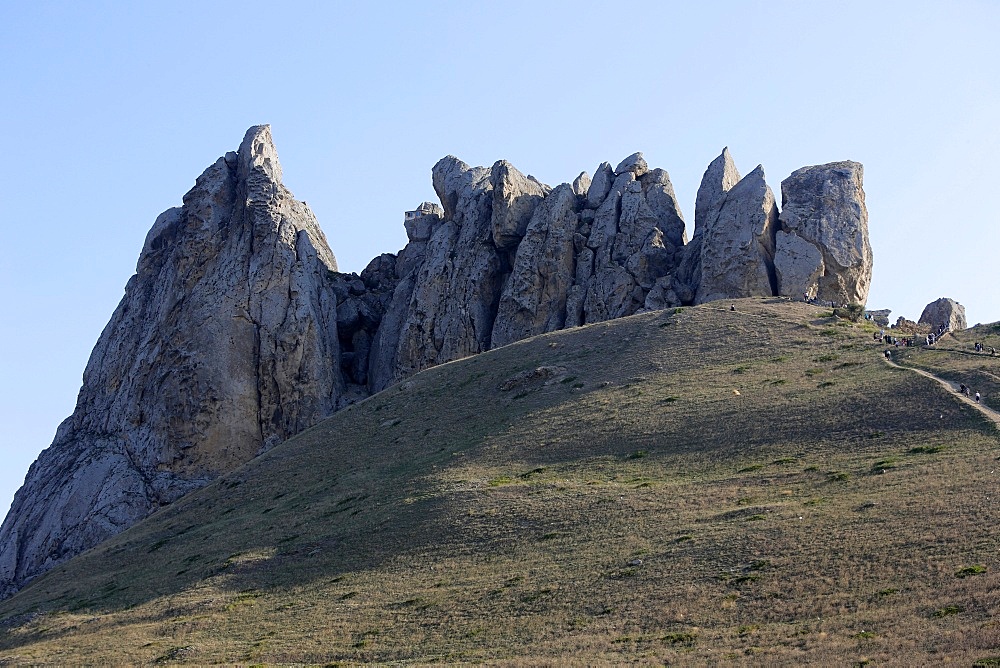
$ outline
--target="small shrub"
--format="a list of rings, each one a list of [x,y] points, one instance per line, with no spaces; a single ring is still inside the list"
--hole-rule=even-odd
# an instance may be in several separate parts
[[[821,368],[811,368],[804,371],[805,375],[809,376],[813,376],[821,374],[825,371]]]
[[[944,446],[918,446],[908,449],[908,454],[933,454],[938,453],[944,450]]]
[[[674,645],[681,644],[688,645],[693,644],[696,640],[698,634],[691,632],[675,632],[673,633],[669,633],[663,636],[663,641]]]
[[[886,588],[876,593],[877,596],[881,597],[885,597],[897,594],[899,590],[895,588]]]
[[[489,480],[488,484],[495,487],[510,484],[514,482],[512,478],[508,476],[499,476]]]
[[[995,667],[1000,666],[1000,656],[994,656],[992,657],[987,657],[977,660],[972,664],[973,668],[991,668]]]
[[[833,471],[835,472],[829,472],[828,476],[829,480],[833,482],[841,482],[849,480],[850,474],[846,472]]]
[[[937,610],[932,613],[932,617],[937,618],[941,618],[961,613],[964,609],[960,606],[955,605],[951,605]]]
[[[837,360],[840,357],[836,354],[825,354],[814,359],[815,362],[829,362]]]
[[[567,377],[561,380],[560,383],[565,384],[567,384],[573,382],[578,377],[574,376],[567,376]]]
[[[628,459],[640,459],[644,458],[648,455],[648,451],[644,450],[638,450],[628,455]]]
[[[988,570],[985,566],[977,564],[958,569],[955,574],[957,578],[963,578],[984,573]]]
[[[864,631],[857,633],[854,637],[858,639],[871,639],[876,637],[876,633],[869,631]]]
[[[745,473],[757,471],[762,469],[765,467],[761,464],[753,464],[737,471],[740,473]]]
[[[886,470],[896,468],[897,459],[894,457],[890,457],[883,460],[878,461],[873,464],[871,468],[872,472],[883,472]]]

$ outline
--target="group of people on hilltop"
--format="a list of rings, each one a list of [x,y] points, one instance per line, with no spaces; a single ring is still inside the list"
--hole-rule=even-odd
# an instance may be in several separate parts
[[[984,344],[980,342],[976,342],[974,347],[976,352],[985,353],[986,351]],[[996,356],[996,349],[993,347],[989,347],[989,354],[992,356]]]

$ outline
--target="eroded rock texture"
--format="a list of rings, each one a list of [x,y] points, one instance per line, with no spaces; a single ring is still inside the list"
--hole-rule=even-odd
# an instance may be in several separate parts
[[[123,298],[96,345],[85,372],[75,412],[59,428],[53,444],[33,464],[0,531],[0,594],[9,594],[35,576],[124,529],[155,510],[334,412],[343,383],[339,373],[336,300],[326,283],[337,264],[311,211],[282,185],[280,167],[267,125],[250,128],[238,151],[219,159],[199,177],[181,206],[159,215],[149,234]]]
[[[839,304],[866,303],[872,271],[873,258],[868,236],[868,219],[863,188],[863,168],[860,163],[844,161],[798,169],[781,183],[782,207],[780,221],[783,234],[779,234],[779,248],[774,260],[778,282],[778,294],[799,298],[805,296]]]
[[[775,294],[775,280],[773,264],[778,217],[778,210],[773,193],[765,181],[763,168],[759,166],[724,194],[706,217],[700,248],[700,280],[696,289],[695,304],[721,299],[756,296],[770,296]]]

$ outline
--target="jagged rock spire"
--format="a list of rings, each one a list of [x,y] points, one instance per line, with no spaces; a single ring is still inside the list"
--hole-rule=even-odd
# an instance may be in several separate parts
[[[249,128],[238,152],[227,154],[205,170],[179,207],[160,214],[150,231],[125,294],[91,354],[74,414],[60,426],[53,444],[33,464],[0,530],[0,596],[8,594],[49,568],[124,529],[155,510],[332,413],[342,384],[337,365],[336,299],[324,286],[337,264],[311,211],[281,184],[281,169],[268,125]]]

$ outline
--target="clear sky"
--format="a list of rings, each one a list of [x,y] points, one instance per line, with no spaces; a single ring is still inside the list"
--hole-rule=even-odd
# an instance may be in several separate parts
[[[313,208],[344,271],[359,271],[378,253],[397,251],[405,242],[401,212],[433,197],[429,168],[445,154],[487,167],[501,157],[552,186],[641,149],[651,165],[668,169],[691,229],[695,193],[704,168],[727,144],[744,175],[761,162],[777,195],[782,179],[801,166],[847,159],[863,162],[875,268],[869,304],[915,320],[926,303],[945,295],[965,304],[970,323],[1000,321],[997,268],[1000,237],[994,168],[1000,146],[1000,2],[990,1],[886,1],[594,2],[584,1],[325,2],[53,1],[6,2],[0,10],[0,116],[5,133],[0,168],[4,248],[0,256],[0,510],[5,510],[31,463],[73,408],[88,355],[122,294],[156,214],[177,204],[202,170],[240,142],[249,125],[271,123],[289,189]]]

